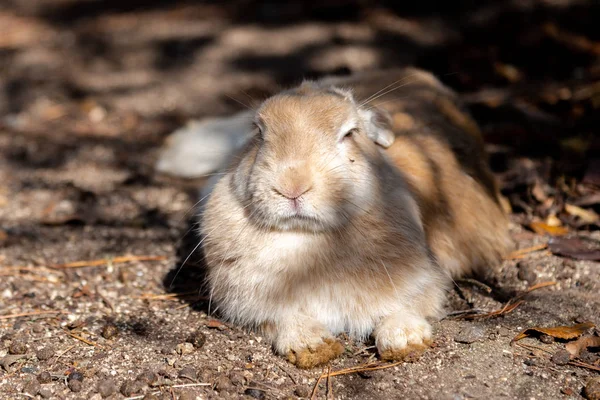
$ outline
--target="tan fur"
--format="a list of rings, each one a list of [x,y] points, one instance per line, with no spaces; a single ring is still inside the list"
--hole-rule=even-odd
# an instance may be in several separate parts
[[[211,298],[220,314],[235,323],[260,329],[273,344],[276,351],[300,367],[309,368],[339,356],[343,349],[333,336],[344,331],[360,339],[372,334],[382,358],[397,358],[426,347],[431,339],[431,327],[426,319],[440,316],[444,294],[451,277],[497,263],[508,244],[506,221],[498,205],[495,186],[487,169],[480,136],[454,103],[453,95],[428,73],[402,70],[373,77],[353,77],[345,81],[310,82],[266,100],[256,113],[257,133],[213,189],[202,218],[203,249],[206,257]],[[419,85],[386,96],[388,117],[380,110],[355,99],[365,87],[378,86],[371,94],[395,80],[411,75]],[[395,133],[395,141],[386,151],[374,143],[388,131]],[[414,104],[422,104],[427,112],[415,111]],[[413,93],[412,103],[399,100]],[[435,123],[422,119],[429,114]],[[344,86],[353,88],[355,97]]]

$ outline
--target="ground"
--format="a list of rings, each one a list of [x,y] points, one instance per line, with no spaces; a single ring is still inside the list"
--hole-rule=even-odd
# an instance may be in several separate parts
[[[483,129],[502,191],[512,207],[511,230],[519,250],[549,243],[551,235],[562,234],[588,246],[588,251],[566,248],[562,241],[507,259],[487,282],[461,281],[448,295],[448,318],[434,324],[434,347],[419,358],[385,369],[334,375],[335,371],[377,361],[372,344],[342,338],[347,351],[329,366],[332,376],[315,388],[314,398],[365,399],[580,398],[589,379],[598,376],[598,355],[592,351],[576,360],[560,359],[566,341],[541,336],[510,343],[525,328],[600,322],[600,279],[598,219],[600,172],[598,130],[600,99],[600,33],[596,26],[600,9],[595,1],[420,2],[404,6],[332,1],[292,3],[237,1],[228,3],[149,1],[8,0],[0,8],[0,196],[0,398],[118,399],[126,397],[165,398],[308,398],[324,369],[299,370],[274,354],[261,337],[213,319],[200,289],[202,278],[196,252],[179,272],[179,267],[197,242],[194,229],[194,205],[200,181],[184,181],[156,174],[152,167],[165,136],[189,119],[230,113],[252,104],[271,91],[309,77],[412,64],[431,70],[460,94]],[[537,283],[552,283],[526,294],[513,311],[465,320],[463,310],[497,311]],[[84,260],[83,266],[64,264]]]

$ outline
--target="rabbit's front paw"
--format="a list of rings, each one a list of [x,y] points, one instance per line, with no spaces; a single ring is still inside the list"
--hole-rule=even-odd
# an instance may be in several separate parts
[[[300,368],[306,369],[316,367],[336,358],[344,352],[344,347],[340,342],[333,338],[323,338],[321,343],[297,349],[292,349],[287,353],[287,357],[290,362]]]
[[[394,315],[383,319],[374,332],[375,340],[378,352],[382,360],[400,360],[412,357],[417,357],[427,349],[431,343],[431,326],[424,318],[412,315]]]
[[[342,344],[334,338],[330,332],[323,325],[312,318],[301,314],[297,314],[290,318],[276,323],[263,324],[262,330],[265,335],[272,340],[275,348],[278,353],[287,357],[287,359],[298,367],[307,369],[324,364],[342,354],[344,348]]]

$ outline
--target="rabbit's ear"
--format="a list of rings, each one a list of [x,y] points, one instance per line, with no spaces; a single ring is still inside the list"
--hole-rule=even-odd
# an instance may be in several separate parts
[[[390,147],[395,142],[395,135],[392,129],[393,122],[390,113],[383,109],[377,108],[371,108],[367,110],[360,110],[358,115],[360,115],[367,133],[367,136],[377,144],[384,148]]]

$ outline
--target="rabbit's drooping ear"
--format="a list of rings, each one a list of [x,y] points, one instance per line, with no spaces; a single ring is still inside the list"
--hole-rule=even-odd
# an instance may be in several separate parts
[[[360,110],[359,114],[361,117],[368,136],[374,142],[384,148],[388,148],[394,143],[395,135],[392,129],[393,122],[390,113],[383,109],[375,108],[371,108],[367,110]]]

